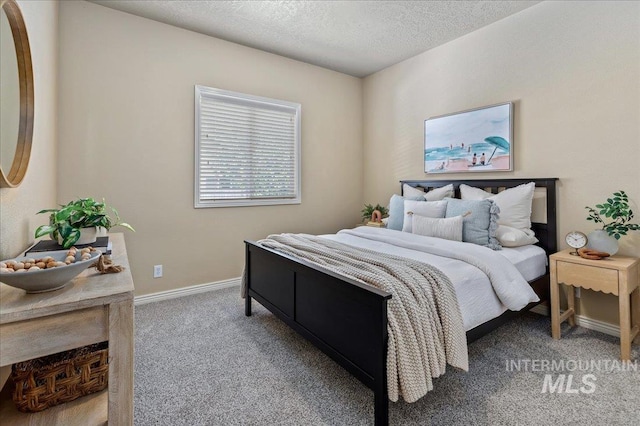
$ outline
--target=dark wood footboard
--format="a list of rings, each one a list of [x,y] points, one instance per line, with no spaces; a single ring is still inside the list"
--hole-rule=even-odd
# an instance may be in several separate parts
[[[388,402],[386,361],[388,336],[387,327],[387,301],[391,298],[391,294],[342,276],[299,259],[294,259],[246,240],[246,272],[247,293],[245,301],[245,315],[251,316],[251,298],[255,299],[292,328],[346,369],[374,392],[376,425],[388,425]]]

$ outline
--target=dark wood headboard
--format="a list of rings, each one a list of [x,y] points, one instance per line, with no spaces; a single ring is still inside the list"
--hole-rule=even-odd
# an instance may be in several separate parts
[[[539,241],[537,244],[545,250],[549,256],[557,251],[557,228],[556,205],[556,182],[559,178],[537,178],[535,179],[494,179],[472,180],[406,180],[400,181],[401,185],[405,184],[415,187],[422,188],[426,191],[436,188],[442,187],[449,184],[453,184],[456,198],[460,198],[459,184],[463,184],[474,187],[479,188],[492,193],[497,193],[503,190],[531,182],[535,183],[536,188],[545,188],[546,192],[546,223],[532,221],[532,229]]]

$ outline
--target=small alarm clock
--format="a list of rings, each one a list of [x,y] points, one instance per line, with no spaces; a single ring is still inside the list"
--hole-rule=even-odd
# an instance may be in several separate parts
[[[578,249],[582,248],[586,246],[588,242],[587,236],[583,233],[578,231],[572,231],[567,233],[565,239],[566,243],[571,247],[575,249],[575,251],[569,253],[573,255],[578,255]]]

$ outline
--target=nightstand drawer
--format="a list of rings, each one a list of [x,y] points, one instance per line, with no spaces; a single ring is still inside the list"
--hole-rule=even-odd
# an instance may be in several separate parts
[[[559,261],[557,263],[557,282],[574,286],[618,295],[618,271],[613,269],[607,269],[595,266],[589,266]]]

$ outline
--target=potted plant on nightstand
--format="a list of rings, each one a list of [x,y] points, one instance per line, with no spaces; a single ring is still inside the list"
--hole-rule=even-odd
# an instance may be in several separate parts
[[[135,232],[132,226],[127,223],[121,221],[117,211],[113,207],[109,207],[115,218],[110,218],[105,201],[98,202],[91,198],[81,198],[70,202],[59,209],[45,209],[36,214],[50,213],[49,225],[43,225],[37,228],[35,234],[36,238],[49,234],[51,238],[58,241],[65,249],[77,244],[88,244],[96,242],[97,228],[102,227],[108,230],[117,226],[121,226]]]
[[[628,196],[623,190],[617,192],[614,192],[612,198],[607,198],[606,202],[595,205],[595,209],[588,206],[584,207],[589,211],[588,221],[592,221],[597,224],[601,224],[602,228],[591,232],[588,236],[588,247],[614,255],[618,250],[618,240],[630,231],[636,230],[640,230],[640,224],[630,223],[633,218],[634,214],[628,203]],[[607,223],[604,218],[610,219]]]
[[[361,210],[362,215],[362,219],[364,223],[371,220],[372,218],[373,212],[377,210],[380,211],[381,215],[383,218],[388,216],[388,209],[378,204],[374,206],[371,204],[365,204],[365,208]]]

